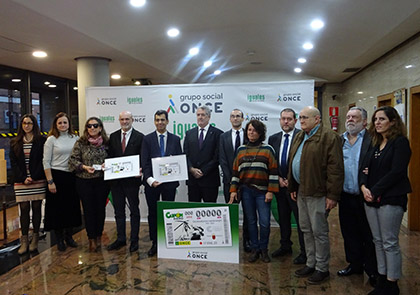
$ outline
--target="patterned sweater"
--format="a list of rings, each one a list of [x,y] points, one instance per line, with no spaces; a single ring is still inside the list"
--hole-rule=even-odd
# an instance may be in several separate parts
[[[279,192],[278,175],[278,171],[277,162],[275,158],[275,152],[271,146],[262,143],[259,145],[253,145],[251,144],[239,146],[236,157],[233,164],[233,169],[230,192],[237,192],[240,185],[245,185],[254,188],[263,193],[270,192],[274,193]]]
[[[103,177],[103,171],[96,171],[92,174],[82,169],[82,165],[88,166],[92,166],[95,164],[100,165],[104,163],[104,161],[108,154],[107,152],[108,150],[107,146],[103,146],[97,147],[89,143],[87,144],[82,141],[83,140],[78,140],[75,144],[72,151],[69,161],[69,168],[71,172],[75,172],[77,177],[85,179],[90,179],[94,178]]]

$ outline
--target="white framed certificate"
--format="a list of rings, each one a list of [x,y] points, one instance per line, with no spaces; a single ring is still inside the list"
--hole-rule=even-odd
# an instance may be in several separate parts
[[[188,180],[188,176],[186,156],[185,154],[182,155],[172,156],[153,158],[151,159],[152,165],[153,178],[162,183],[176,181]]]
[[[139,155],[134,155],[132,156],[120,157],[105,159],[104,180],[108,180],[124,178],[138,176],[140,176],[140,159]]]

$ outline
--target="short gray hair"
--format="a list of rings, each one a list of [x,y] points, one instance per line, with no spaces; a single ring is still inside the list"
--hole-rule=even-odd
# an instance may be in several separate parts
[[[199,109],[200,109],[204,111],[209,118],[211,117],[211,111],[209,107],[205,105],[198,107],[197,111]]]
[[[357,110],[361,112],[362,116],[363,121],[364,120],[367,120],[368,116],[367,112],[364,108],[355,106],[355,107],[350,108],[349,111],[353,110]]]

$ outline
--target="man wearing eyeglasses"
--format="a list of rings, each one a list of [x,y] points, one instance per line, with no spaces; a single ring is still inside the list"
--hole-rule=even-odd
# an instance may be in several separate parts
[[[288,188],[293,200],[297,200],[300,227],[303,232],[307,259],[306,266],[294,272],[297,277],[308,277],[308,284],[317,284],[321,283],[329,278],[329,267],[330,253],[328,217],[330,210],[336,207],[344,182],[344,169],[341,139],[337,133],[322,125],[320,112],[316,107],[308,106],[299,113],[299,120],[303,132],[297,135],[291,146],[288,179]]]
[[[130,242],[130,252],[134,252],[138,250],[139,231],[140,225],[139,194],[139,188],[141,184],[141,177],[130,177],[128,178],[119,179],[111,181],[111,191],[113,199],[117,229],[117,239],[106,248],[109,250],[117,250],[126,245],[126,213],[125,215],[126,199],[127,199],[130,211],[130,223],[131,227]],[[133,120],[132,112],[124,111],[119,114],[119,120],[121,128],[110,135],[109,146],[109,158],[138,155],[140,158],[143,139],[144,135],[140,132],[132,128]]]

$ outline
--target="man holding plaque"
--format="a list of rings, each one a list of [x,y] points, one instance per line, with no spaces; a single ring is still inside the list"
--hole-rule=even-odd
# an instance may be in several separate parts
[[[130,252],[134,252],[138,250],[139,231],[140,225],[139,194],[139,188],[141,184],[141,177],[130,177],[128,178],[123,178],[111,181],[111,189],[117,227],[117,240],[107,246],[107,250],[117,250],[126,245],[126,213],[125,215],[126,197],[128,201],[130,212],[130,223],[131,227],[130,242]],[[119,114],[119,120],[121,129],[114,132],[110,135],[109,146],[109,158],[139,155],[140,158],[142,144],[144,135],[140,132],[132,128],[133,120],[132,112],[124,111]]]
[[[143,170],[146,200],[148,205],[148,213],[149,235],[153,245],[147,253],[149,257],[156,255],[157,251],[157,202],[160,198],[164,201],[175,201],[176,189],[179,185],[179,181],[168,182],[162,183],[158,181],[153,177],[152,158],[157,158],[161,157],[178,155],[182,154],[181,146],[179,137],[167,131],[167,126],[169,122],[167,110],[157,110],[154,116],[154,123],[156,127],[156,130],[145,136],[142,147],[141,160]]]

